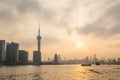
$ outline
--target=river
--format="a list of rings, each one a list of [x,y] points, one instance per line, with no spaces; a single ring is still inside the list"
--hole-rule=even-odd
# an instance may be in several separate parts
[[[120,65],[105,65],[95,66],[97,65],[89,66],[82,66],[78,64],[74,65],[47,65],[35,66],[31,65],[23,66],[1,66],[0,69],[0,80],[120,80]]]

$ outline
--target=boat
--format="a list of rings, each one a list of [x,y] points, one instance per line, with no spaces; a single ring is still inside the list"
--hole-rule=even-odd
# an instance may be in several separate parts
[[[93,66],[89,63],[84,63],[82,64],[80,65],[82,66]]]
[[[96,65],[100,65],[100,63],[98,62],[96,62]]]

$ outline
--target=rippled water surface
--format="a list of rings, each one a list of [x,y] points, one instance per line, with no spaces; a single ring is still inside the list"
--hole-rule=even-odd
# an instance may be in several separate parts
[[[34,66],[30,65],[28,66],[1,66],[0,69],[0,80],[120,80],[120,65],[106,65],[94,66],[96,65],[90,66],[73,65],[48,65]]]

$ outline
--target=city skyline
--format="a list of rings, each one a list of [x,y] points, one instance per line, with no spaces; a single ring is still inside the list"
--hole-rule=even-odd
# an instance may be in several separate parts
[[[86,56],[90,56],[94,54],[101,58],[102,57],[107,57],[114,58],[119,57],[120,51],[120,42],[119,44],[120,38],[120,26],[119,22],[120,18],[119,16],[120,10],[119,12],[120,6],[120,0],[115,1],[113,0],[105,0],[107,1],[102,0],[98,1],[94,0],[91,1],[87,0],[84,1],[80,0],[74,0],[76,1],[70,0],[55,0],[51,1],[47,0],[10,0],[12,1],[6,0],[2,0],[0,4],[0,33],[1,31],[0,37],[1,39],[6,40],[6,42],[14,41],[19,43],[20,45],[20,50],[24,50],[29,51],[29,55],[30,55],[29,59],[33,60],[32,59],[33,50],[37,50],[37,42],[36,38],[39,21],[40,18],[40,24],[42,40],[41,43],[42,47],[41,48],[42,56],[43,60],[47,60],[49,58],[53,58],[53,55],[56,53],[60,54],[62,57],[67,59],[72,58],[83,58]]]

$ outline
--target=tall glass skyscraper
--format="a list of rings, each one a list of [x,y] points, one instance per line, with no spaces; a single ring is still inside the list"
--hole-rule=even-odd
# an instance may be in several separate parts
[[[14,42],[10,43],[7,43],[6,50],[6,63],[9,65],[17,65],[18,61],[18,56],[19,44],[17,43],[12,43]]]
[[[24,50],[19,50],[19,63],[22,64],[27,64],[28,62],[28,52]]]
[[[5,49],[5,40],[0,40],[0,64],[4,63],[2,62],[6,60],[6,56]]]

